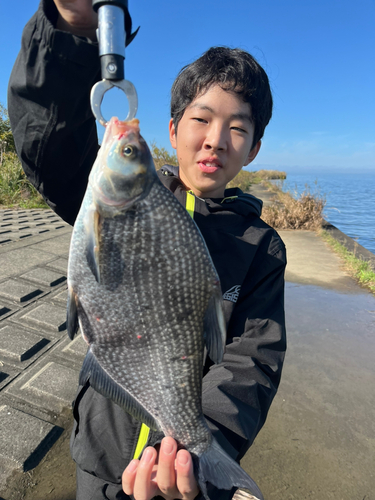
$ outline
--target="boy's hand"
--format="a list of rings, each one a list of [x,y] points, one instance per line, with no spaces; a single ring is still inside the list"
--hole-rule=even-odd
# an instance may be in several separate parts
[[[152,447],[145,448],[141,460],[133,460],[124,471],[122,478],[122,484],[124,492],[128,495],[133,495],[136,500],[151,500],[154,496],[159,495],[168,500],[180,499],[185,500],[193,500],[199,494],[199,489],[194,476],[192,459],[190,453],[184,449],[177,452],[177,443],[172,437],[166,437],[162,441],[159,453]]]
[[[59,12],[59,16],[56,27],[61,30],[66,31],[75,35],[88,37],[95,41],[96,37],[96,30],[98,23],[98,18],[92,7],[92,0],[53,0]]]

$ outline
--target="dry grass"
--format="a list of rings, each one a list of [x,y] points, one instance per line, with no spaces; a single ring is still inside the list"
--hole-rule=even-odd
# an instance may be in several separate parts
[[[150,148],[151,152],[154,162],[156,170],[159,170],[163,165],[167,164],[176,166],[178,165],[176,153],[170,154],[164,147],[158,147],[155,142],[152,142]]]
[[[228,183],[227,188],[239,187],[244,193],[249,189],[252,184],[258,184],[264,180],[279,179],[286,179],[286,173],[284,172],[273,170],[265,170],[253,171],[241,170],[237,176],[233,180]]]
[[[313,194],[307,186],[305,190],[297,199],[289,192],[283,193],[277,186],[273,185],[267,184],[268,188],[275,192],[275,201],[273,205],[263,209],[262,214],[262,219],[273,228],[278,229],[293,229],[316,230],[320,229],[323,221],[323,212],[326,201],[324,197],[316,192]]]
[[[235,178],[227,184],[227,188],[232,188],[236,187],[240,188],[243,192],[246,192],[254,182],[254,177],[253,172],[249,172],[245,170],[241,170]]]
[[[42,197],[28,181],[21,166],[19,159],[15,153],[10,152],[4,154],[0,172],[0,207],[25,208],[48,208]]]
[[[254,174],[259,178],[263,180],[281,180],[286,179],[286,172],[274,170],[269,170],[261,169],[263,170],[255,171]]]

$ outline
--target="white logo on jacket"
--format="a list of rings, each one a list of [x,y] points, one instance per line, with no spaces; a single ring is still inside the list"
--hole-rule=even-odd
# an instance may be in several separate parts
[[[226,300],[231,301],[235,303],[237,302],[241,287],[241,285],[235,285],[224,293],[223,296],[223,300]]]

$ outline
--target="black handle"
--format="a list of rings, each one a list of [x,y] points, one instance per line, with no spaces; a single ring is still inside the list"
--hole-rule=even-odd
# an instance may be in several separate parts
[[[104,55],[100,57],[101,69],[101,73],[102,79],[109,80],[124,80],[125,75],[124,68],[124,57],[120,55],[116,54],[107,54],[109,55]]]

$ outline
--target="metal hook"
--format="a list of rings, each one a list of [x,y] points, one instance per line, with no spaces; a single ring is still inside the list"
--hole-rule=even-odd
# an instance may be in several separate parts
[[[101,104],[105,93],[112,88],[116,87],[124,91],[124,92],[127,97],[129,105],[129,111],[125,121],[128,121],[134,118],[137,112],[138,106],[138,99],[135,87],[130,81],[126,80],[113,81],[107,80],[102,80],[94,85],[91,91],[90,99],[92,111],[96,119],[105,127],[107,122],[103,117],[101,111]]]

